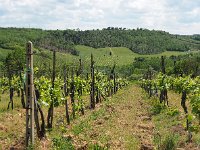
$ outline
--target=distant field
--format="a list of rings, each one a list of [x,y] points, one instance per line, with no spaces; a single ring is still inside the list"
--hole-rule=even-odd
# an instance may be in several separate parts
[[[114,64],[115,62],[118,65],[130,64],[134,59],[134,53],[127,48],[120,47],[118,48],[103,48],[95,49],[90,47],[82,46],[77,46],[76,48],[79,52],[80,50],[80,57],[87,62],[91,59],[90,58],[91,52],[94,56],[94,58],[96,65],[103,66],[109,66]]]
[[[101,48],[95,49],[90,47],[79,45],[75,47],[79,52],[80,50],[80,57],[84,59],[82,60],[86,60],[89,61],[91,53],[93,54],[97,65],[103,66],[112,65],[115,63],[118,65],[124,65],[129,64],[133,62],[135,57],[159,57],[163,55],[168,57],[173,55],[175,56],[187,54],[188,52],[169,51],[165,51],[165,52],[159,54],[147,55],[143,55],[132,52],[130,49],[123,47],[115,47],[109,48],[111,47]],[[194,51],[192,53],[196,52],[198,51]]]
[[[94,55],[95,65],[100,66],[113,66],[115,63],[120,66],[129,64],[133,62],[135,57],[159,57],[163,55],[168,57],[173,55],[177,56],[178,55],[183,55],[189,53],[187,52],[167,51],[159,54],[147,55],[141,55],[133,52],[129,49],[124,47],[113,47],[99,48],[97,49],[81,45],[77,45],[75,48],[80,52],[79,56],[69,55],[71,54],[58,53],[57,57],[58,63],[63,64],[61,63],[67,62],[67,64],[76,65],[78,64],[78,61],[80,57],[85,65],[89,65],[90,63],[90,59],[91,53]],[[44,57],[40,53],[34,57],[34,63],[36,66],[40,66],[41,62],[46,61],[51,59],[52,57],[52,52],[46,50],[41,52],[43,55],[48,56],[48,58]],[[11,50],[0,49],[0,63],[6,56]],[[194,52],[192,53],[196,52],[198,51],[192,51]]]

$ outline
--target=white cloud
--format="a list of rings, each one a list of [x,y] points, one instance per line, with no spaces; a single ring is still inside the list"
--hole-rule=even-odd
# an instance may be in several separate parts
[[[9,26],[18,27],[37,27],[45,29],[58,29],[75,28],[86,29],[101,28],[110,26],[132,28],[142,27],[143,28],[163,30],[167,31],[171,33],[186,34],[190,34],[199,33],[200,29],[200,0],[129,0],[36,0],[32,1],[28,0],[0,0],[0,25],[5,27]]]

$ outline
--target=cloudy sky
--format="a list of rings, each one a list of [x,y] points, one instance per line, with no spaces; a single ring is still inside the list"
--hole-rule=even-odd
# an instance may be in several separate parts
[[[175,34],[191,34],[200,33],[200,0],[0,0],[0,27],[30,27],[46,29],[76,29],[78,28],[82,30],[91,29],[104,28],[109,26],[114,27],[137,28],[137,27],[151,29],[159,30],[163,30]]]

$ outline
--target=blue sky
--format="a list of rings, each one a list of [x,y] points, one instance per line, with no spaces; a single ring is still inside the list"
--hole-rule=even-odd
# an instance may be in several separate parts
[[[109,26],[114,27],[137,28],[137,27],[151,29],[159,30],[163,30],[175,34],[200,34],[200,0],[0,0],[0,27],[29,27],[47,29],[76,29],[78,28],[82,30],[91,29],[104,28]]]

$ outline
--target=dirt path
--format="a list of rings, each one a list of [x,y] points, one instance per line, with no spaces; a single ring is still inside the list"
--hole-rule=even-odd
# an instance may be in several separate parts
[[[142,93],[140,89],[139,88],[135,86],[131,86],[126,90],[122,92],[124,93],[120,93],[115,97],[114,98],[114,103],[113,107],[115,112],[115,116],[112,118],[108,124],[112,127],[110,131],[114,142],[113,143],[111,147],[113,149],[153,149],[151,145],[152,141],[151,140],[152,138],[153,126],[151,122],[151,118],[148,115],[147,110],[145,104],[141,98]]]
[[[148,115],[147,106],[141,98],[142,94],[142,90],[134,85],[128,88],[121,93],[120,93],[113,99],[117,99],[114,103],[113,107],[115,112],[115,114],[111,121],[110,127],[111,125],[112,127],[111,132],[113,140],[120,144],[118,144],[118,145],[114,143],[111,147],[113,149],[143,149],[148,150],[153,149],[152,143],[153,125],[151,121],[151,119]]]
[[[108,148],[108,149],[119,150],[127,149],[134,150],[153,150],[152,138],[154,126],[153,125],[151,119],[148,114],[147,106],[144,101],[141,97],[142,96],[142,92],[140,88],[134,85],[131,85],[125,89],[120,91],[107,102],[99,107],[96,111],[102,112],[102,106],[105,110],[95,119],[89,122],[88,128],[84,129],[83,133],[78,135],[78,137],[90,143],[93,142]],[[81,122],[83,123],[84,118]]]

